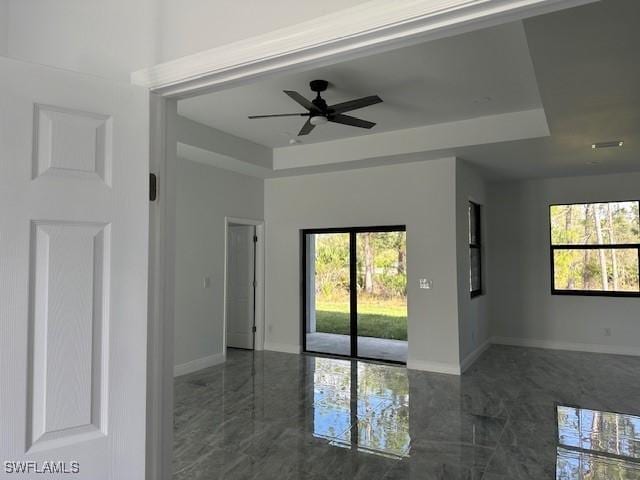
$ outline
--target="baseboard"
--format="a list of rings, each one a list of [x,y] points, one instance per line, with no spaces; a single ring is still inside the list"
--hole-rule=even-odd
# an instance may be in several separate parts
[[[264,350],[284,353],[299,354],[301,353],[301,347],[298,345],[283,344],[279,343],[267,342],[264,345]]]
[[[407,368],[424,371],[447,374],[458,375],[465,371],[493,344],[548,349],[635,356],[640,356],[640,347],[632,347],[564,342],[534,339],[494,336],[484,342],[464,358],[460,366],[450,363],[409,360],[407,364]],[[225,359],[224,353],[220,353],[200,358],[174,367],[174,377],[185,375],[206,368],[223,363]],[[301,347],[294,345],[268,342],[264,346],[264,350],[286,353],[301,354]]]
[[[470,353],[462,360],[460,368],[461,372],[465,372],[492,344],[492,338],[488,338],[479,346],[475,350]]]
[[[225,353],[218,353],[205,357],[200,358],[189,362],[174,366],[174,377],[180,376],[195,372],[199,370],[223,363],[225,360]]]
[[[567,342],[554,341],[537,339],[519,338],[495,336],[491,338],[491,343],[497,344],[559,350],[577,351],[595,353],[614,354],[619,355],[640,356],[640,347],[617,346],[596,344],[590,344]]]
[[[429,372],[456,375],[461,375],[461,370],[459,365],[447,363],[440,362],[422,361],[418,361],[409,359],[407,363],[407,368],[415,370],[425,371]]]

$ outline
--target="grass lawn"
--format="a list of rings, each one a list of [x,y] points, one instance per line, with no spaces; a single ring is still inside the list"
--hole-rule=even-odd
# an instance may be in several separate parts
[[[397,302],[375,302],[370,303],[359,303],[358,308],[358,334],[363,336],[401,340],[407,340],[407,317],[406,306]],[[340,302],[332,302],[316,301],[316,331],[326,333],[349,334],[350,322],[348,301]]]

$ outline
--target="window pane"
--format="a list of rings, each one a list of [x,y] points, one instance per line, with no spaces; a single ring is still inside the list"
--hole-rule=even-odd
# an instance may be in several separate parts
[[[640,243],[640,225],[639,202],[617,202],[567,205],[554,205],[550,207],[552,245],[615,244],[629,244]]]
[[[639,284],[638,255],[637,249],[565,249],[561,250],[554,250],[554,289],[561,290],[604,291],[636,292],[640,290]]]
[[[481,263],[480,248],[470,248],[470,291],[472,292],[481,291]]]

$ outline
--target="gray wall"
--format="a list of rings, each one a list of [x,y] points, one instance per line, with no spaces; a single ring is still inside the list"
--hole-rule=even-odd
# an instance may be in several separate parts
[[[206,165],[178,158],[177,177],[176,238],[175,321],[175,357],[174,364],[178,365],[223,352],[223,312],[225,216],[255,219],[263,219],[264,180],[238,174]],[[211,280],[210,288],[204,289],[203,282],[207,275]]]
[[[640,174],[548,179],[485,185],[479,172],[461,160],[445,159],[330,173],[262,180],[180,159],[178,173],[176,296],[176,365],[222,352],[224,216],[266,218],[266,349],[296,352],[300,350],[300,229],[307,228],[401,224],[407,225],[409,334],[409,367],[453,372],[492,336],[499,342],[624,353],[639,353],[640,325],[640,299],[622,298],[550,296],[548,204],[640,198]],[[467,204],[469,198],[483,205],[484,295],[471,299],[468,292],[468,223]],[[424,277],[434,280],[433,291],[419,290],[418,279]],[[211,276],[211,289],[203,289],[204,276]],[[611,328],[611,336],[604,336],[604,328]]]
[[[456,227],[458,298],[460,346],[460,360],[462,361],[489,340],[491,335],[488,312],[489,294],[487,286],[488,274],[486,264],[486,247],[489,241],[489,236],[486,226],[486,216],[491,207],[487,203],[486,189],[484,181],[478,170],[458,158],[456,166]],[[483,250],[483,295],[471,298],[469,291],[469,273],[470,269],[469,246],[469,228],[468,205],[469,199],[481,205],[481,230]]]
[[[489,202],[491,207],[488,211],[491,240],[489,247],[489,287],[492,295],[490,310],[493,333],[500,341],[561,348],[582,348],[603,352],[640,353],[640,299],[572,296],[551,296],[548,205],[555,203],[568,203],[636,199],[640,198],[640,173],[630,174],[547,179],[505,184],[491,184],[489,190]],[[611,328],[611,336],[604,336],[604,328]]]
[[[455,233],[456,229],[455,159],[449,158],[424,162],[265,180],[266,263],[267,287],[266,298],[266,348],[288,351],[299,351],[301,342],[300,291],[300,229],[309,228],[405,224],[407,228],[409,367],[455,372],[459,368],[456,253]],[[430,291],[418,289],[418,280],[421,276],[432,279],[435,287]]]
[[[8,38],[9,16],[9,5],[8,0],[0,0],[0,56],[8,56]]]

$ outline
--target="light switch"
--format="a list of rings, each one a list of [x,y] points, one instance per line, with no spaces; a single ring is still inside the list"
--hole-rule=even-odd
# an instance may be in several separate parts
[[[209,288],[211,284],[211,280],[209,276],[205,277],[204,276],[203,284],[203,288]]]
[[[431,290],[433,287],[433,281],[425,278],[421,278],[420,280],[419,278],[419,285],[420,289],[424,289]]]

